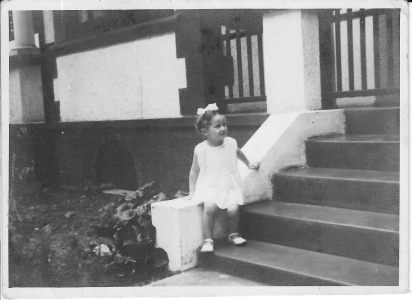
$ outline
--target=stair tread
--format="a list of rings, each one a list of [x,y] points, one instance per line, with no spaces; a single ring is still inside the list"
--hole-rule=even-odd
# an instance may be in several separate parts
[[[231,245],[222,245],[214,251],[217,256],[228,258],[268,268],[279,269],[289,272],[298,273],[301,275],[319,278],[341,284],[350,285],[368,285],[372,286],[381,285],[397,285],[398,279],[398,269],[395,267],[373,263],[317,252],[288,247],[269,243],[254,241],[249,241],[247,245],[243,247],[234,247]]]
[[[333,143],[399,143],[399,134],[346,134],[344,135],[335,135],[316,137],[308,139],[308,141],[316,142]]]
[[[276,175],[295,177],[306,177],[313,178],[334,179],[341,180],[362,181],[385,182],[394,183],[399,183],[399,173],[397,172],[380,171],[370,170],[341,169],[337,168],[304,168],[279,172],[274,175]]]
[[[393,111],[400,110],[400,107],[398,106],[388,106],[386,107],[360,107],[346,108],[343,110],[348,111]]]
[[[275,201],[269,201],[251,206],[249,206],[245,209],[245,213],[253,213],[266,216],[294,219],[323,223],[327,223],[335,225],[356,227],[374,230],[387,231],[398,233],[399,229],[399,218],[397,215],[373,212],[332,207]]]

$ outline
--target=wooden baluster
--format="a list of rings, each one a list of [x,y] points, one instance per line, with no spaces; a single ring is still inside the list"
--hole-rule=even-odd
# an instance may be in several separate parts
[[[373,34],[374,54],[374,61],[375,89],[379,89],[380,87],[380,58],[379,31],[379,16],[376,12],[373,16]]]
[[[394,86],[394,67],[393,46],[393,27],[392,12],[388,12],[386,15],[387,41],[387,49],[388,69],[388,88],[393,88]]]
[[[319,13],[319,44],[320,56],[321,86],[322,108],[327,109],[335,108],[335,98],[331,97],[331,92],[335,92],[335,63],[332,24],[333,26],[332,17],[333,19],[332,10],[324,10]]]
[[[361,74],[362,90],[366,90],[367,88],[367,78],[366,57],[366,39],[365,22],[365,18],[364,9],[360,9],[360,49],[361,55],[360,59],[361,63]]]
[[[347,12],[347,36],[348,42],[347,40],[348,50],[348,59],[349,79],[349,90],[354,90],[354,69],[353,48],[353,30],[352,17],[352,9],[348,9]]]
[[[236,29],[236,44],[237,60],[238,78],[239,98],[241,98],[244,96],[243,89],[243,75],[242,64],[241,47],[240,30],[238,29]]]
[[[248,68],[249,88],[249,97],[253,97],[254,95],[254,91],[253,70],[252,51],[252,46],[251,35],[252,34],[248,33],[246,43],[247,41],[247,52],[248,64]]]
[[[233,59],[231,56],[231,46],[230,31],[228,27],[226,27],[226,47],[226,53],[227,57]],[[230,99],[233,98],[233,83],[228,84],[229,96]]]
[[[260,33],[257,35],[258,43],[258,52],[259,70],[259,74],[260,92],[260,96],[264,96],[265,94],[264,72],[263,52],[263,46],[262,37],[262,33]]]
[[[337,91],[342,91],[342,72],[341,51],[341,44],[340,23],[341,23],[340,16],[340,12],[339,10],[335,10],[335,16],[334,20],[335,26],[335,38],[336,48],[335,46],[336,52],[336,67],[337,75],[336,73],[337,79],[336,85],[337,87]]]

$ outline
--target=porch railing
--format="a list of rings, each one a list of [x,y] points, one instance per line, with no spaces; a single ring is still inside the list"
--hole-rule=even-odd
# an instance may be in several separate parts
[[[237,28],[233,29],[222,25],[221,39],[222,43],[223,54],[228,57],[232,56],[233,62],[233,82],[225,86],[225,97],[224,102],[228,104],[233,103],[238,103],[266,101],[265,91],[263,57],[262,32],[257,31],[245,30]]]
[[[336,98],[388,95],[399,93],[399,10],[391,9],[361,9],[355,10],[349,9],[325,10],[319,14],[322,88],[322,100],[324,109],[336,107]]]

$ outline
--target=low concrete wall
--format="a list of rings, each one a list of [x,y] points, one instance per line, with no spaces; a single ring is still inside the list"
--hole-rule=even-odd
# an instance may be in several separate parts
[[[305,140],[310,137],[338,133],[344,134],[345,128],[344,114],[342,110],[329,110],[325,111],[314,111],[279,114],[271,115],[259,129],[255,133],[242,149],[250,160],[260,161],[261,166],[258,172],[252,171],[239,162],[239,168],[243,182],[245,199],[246,204],[267,199],[272,199],[272,190],[271,177],[277,171],[290,166],[303,166],[306,164],[305,145]]]
[[[173,271],[183,271],[195,267],[198,263],[199,248],[203,241],[202,225],[201,218],[203,211],[203,205],[183,198],[152,204],[152,222],[156,229],[156,240],[157,246],[163,248],[167,253],[169,257],[169,269]],[[218,215],[214,230],[214,237],[219,238],[225,236],[226,232],[225,220],[225,214],[221,212]]]
[[[118,174],[118,188],[134,189],[139,185],[153,180],[159,183],[161,189],[166,192],[178,189],[188,191],[188,177],[195,145],[203,139],[194,129],[194,116],[174,119],[139,120],[104,122],[83,122],[57,123],[53,125],[44,124],[10,125],[10,137],[11,151],[18,151],[17,164],[20,159],[35,160],[36,174],[43,174],[36,179],[45,183],[52,182],[62,186],[66,185],[80,187],[88,181],[97,182],[98,160],[99,152],[104,161],[112,162],[112,174]],[[268,116],[264,114],[228,115],[229,134],[237,140],[242,147]],[[20,129],[25,133],[23,138],[18,135]]]
[[[239,166],[243,182],[245,200],[247,204],[266,199],[272,199],[272,190],[271,177],[276,171],[289,166],[300,165],[304,166],[306,162],[305,151],[305,140],[310,137],[338,133],[344,133],[345,127],[344,113],[340,110],[330,110],[326,111],[313,111],[271,115],[253,135],[242,148],[244,152],[250,160],[260,161],[262,167],[257,171],[248,170],[240,161]],[[198,252],[203,240],[202,225],[201,226],[202,205],[182,199],[177,199],[152,205],[152,217],[153,223],[156,228],[158,246],[164,248],[169,256],[169,268],[173,271],[182,271],[196,266],[198,259]],[[225,236],[226,227],[224,215],[220,214],[215,226],[214,238]]]

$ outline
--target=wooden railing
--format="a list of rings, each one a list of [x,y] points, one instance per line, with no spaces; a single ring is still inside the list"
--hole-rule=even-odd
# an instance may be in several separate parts
[[[320,37],[322,97],[323,108],[335,108],[337,98],[375,96],[399,93],[399,78],[397,73],[399,69],[399,16],[399,10],[391,9],[378,9],[340,10],[326,10],[319,13]]]
[[[233,60],[233,83],[225,86],[225,103],[238,103],[262,101],[266,100],[265,94],[264,75],[262,37],[262,32],[254,32],[238,29],[231,29],[222,25],[222,39],[224,56],[232,56]]]
[[[63,29],[62,27],[63,40],[68,41],[77,40],[83,38],[93,36],[123,28],[127,28],[136,25],[174,15],[174,10],[169,10],[160,9],[158,10],[71,10],[61,11],[60,14],[55,14],[56,22],[61,22]]]

